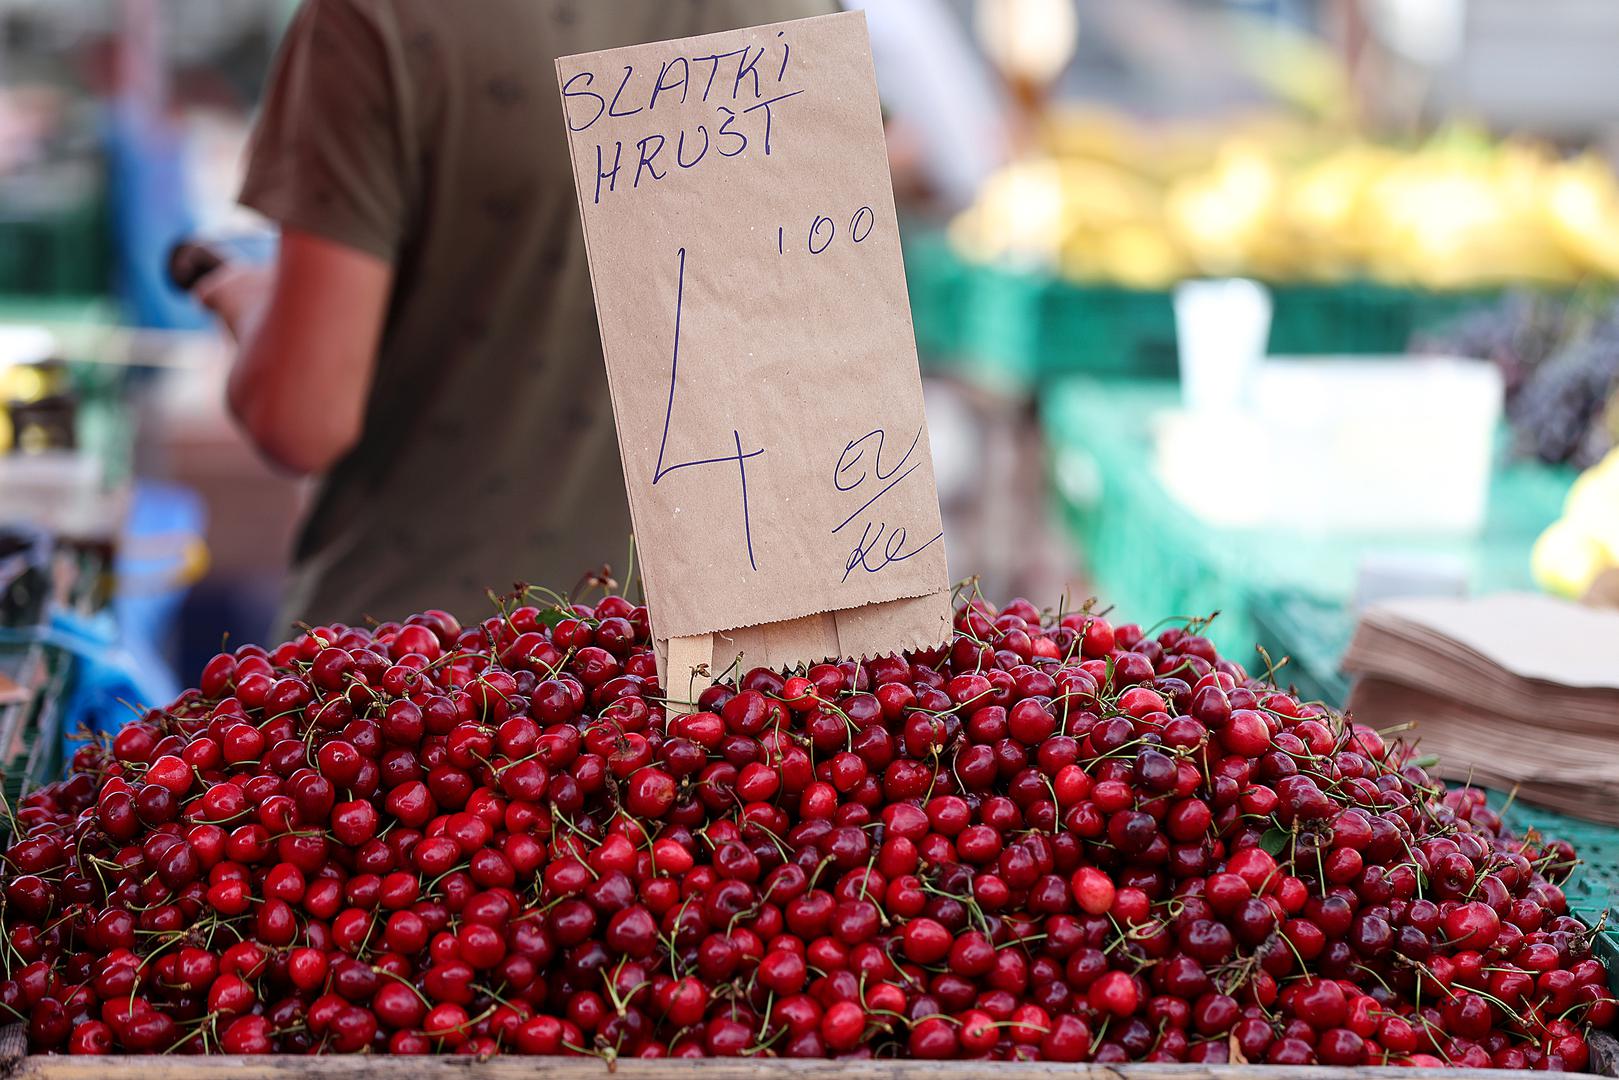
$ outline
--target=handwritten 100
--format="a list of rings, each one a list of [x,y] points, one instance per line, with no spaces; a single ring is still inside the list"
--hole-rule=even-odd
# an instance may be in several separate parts
[[[864,495],[873,488],[877,490],[829,532],[835,537],[861,519],[862,532],[846,559],[842,582],[858,569],[871,574],[916,555],[941,539],[942,532],[909,549],[907,528],[871,518],[862,519],[886,495],[918,470],[922,463],[917,454],[922,429],[920,425],[900,460],[884,462],[885,429],[874,429],[848,442],[832,469],[832,483],[837,492]],[[666,464],[678,383],[687,253],[683,246],[677,252],[677,282],[673,342],[665,417],[652,483],[654,487],[670,475],[683,469],[736,463],[739,481],[744,547],[751,569],[759,570],[752,535],[748,482],[748,462],[765,454],[764,447],[745,451],[739,430],[733,429],[732,449],[717,455]],[[871,456],[868,468],[866,454],[869,449]]]
[[[811,255],[819,255],[832,245],[838,234],[836,224],[830,216],[818,215],[811,222],[807,230],[806,249]],[[847,236],[855,244],[861,243],[869,236],[874,224],[874,212],[870,206],[862,206],[851,216],[847,230]],[[778,227],[778,254],[785,254],[787,249],[785,227]]]

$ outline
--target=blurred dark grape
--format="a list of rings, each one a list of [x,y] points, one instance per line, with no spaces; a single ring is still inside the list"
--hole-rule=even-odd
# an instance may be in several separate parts
[[[1517,289],[1490,306],[1466,313],[1434,330],[1414,336],[1410,352],[1488,359],[1496,363],[1503,374],[1507,415],[1512,425],[1518,453],[1549,463],[1589,467],[1615,445],[1619,408],[1612,405],[1619,388],[1619,306],[1610,299],[1578,294],[1559,296]]]
[[[1575,328],[1571,304],[1566,298],[1523,289],[1506,293],[1498,302],[1466,313],[1430,331],[1417,333],[1411,343],[1410,352],[1493,360],[1502,372],[1507,403],[1511,404],[1538,366],[1559,347]]]
[[[1610,403],[1619,387],[1619,312],[1612,312],[1595,322],[1586,334],[1564,346],[1539,366],[1507,409],[1520,451],[1552,464],[1568,463],[1583,468],[1595,463],[1612,446],[1612,435],[1605,422]]]

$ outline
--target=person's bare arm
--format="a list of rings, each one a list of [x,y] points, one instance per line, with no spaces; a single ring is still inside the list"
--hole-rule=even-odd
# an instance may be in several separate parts
[[[196,287],[196,296],[218,314],[238,343],[238,358],[229,378],[227,398],[232,412],[260,451],[272,461],[294,473],[325,472],[353,447],[360,437],[393,275],[392,266],[382,258],[297,230],[284,227],[278,256],[273,268],[249,268],[228,264],[207,275]]]

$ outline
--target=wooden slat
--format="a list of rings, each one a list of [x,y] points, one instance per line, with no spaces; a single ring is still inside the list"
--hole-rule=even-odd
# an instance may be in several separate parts
[[[0,1076],[8,1080],[208,1080],[229,1076],[234,1080],[460,1080],[602,1080],[610,1076],[618,1080],[762,1080],[772,1074],[786,1074],[798,1080],[1018,1080],[1501,1080],[1497,1071],[1440,1069],[1174,1065],[1145,1063],[1125,1065],[1031,1063],[989,1065],[979,1062],[863,1061],[715,1059],[676,1062],[624,1059],[612,1068],[597,1059],[500,1057],[481,1062],[466,1056],[406,1057],[356,1055],[317,1057],[105,1057],[37,1056],[20,1059],[13,1069],[0,1068]],[[1577,1080],[1592,1074],[1562,1074]]]
[[[1500,1071],[1450,1069],[1295,1067],[1253,1065],[1133,1064],[1113,1066],[1096,1064],[869,1061],[718,1059],[673,1062],[626,1059],[609,1066],[598,1059],[574,1056],[547,1058],[504,1056],[480,1062],[468,1056],[396,1057],[371,1055],[295,1056],[23,1056],[27,1043],[23,1024],[0,1025],[0,1080],[209,1080],[226,1075],[235,1080],[532,1080],[698,1080],[763,1080],[770,1073],[785,1073],[794,1080],[1096,1080],[1464,1080],[1500,1080]],[[1616,1043],[1606,1032],[1592,1032],[1593,1064],[1604,1076],[1614,1076]],[[1566,1073],[1567,1080],[1601,1080],[1592,1073]]]
[[[706,634],[695,636],[670,638],[667,643],[667,658],[659,679],[665,689],[667,711],[671,713],[690,713],[696,711],[695,700],[701,687],[712,681],[712,666],[714,658],[714,634]]]

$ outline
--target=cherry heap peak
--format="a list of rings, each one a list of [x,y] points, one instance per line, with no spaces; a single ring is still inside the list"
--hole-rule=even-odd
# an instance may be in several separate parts
[[[1557,884],[1574,865],[1567,845],[1509,838],[1478,790],[1447,790],[1375,733],[1249,677],[1190,628],[1151,636],[1082,611],[1054,617],[1018,600],[999,613],[979,600],[959,607],[951,646],[902,658],[818,665],[791,679],[760,669],[702,691],[696,713],[665,718],[643,609],[612,595],[590,608],[522,608],[466,629],[440,611],[368,630],[328,626],[270,650],[246,645],[207,664],[198,688],[73,757],[73,775],[24,799],[4,879],[7,970],[0,1005],[26,1022],[34,1051],[179,1053],[435,1052],[692,1056],[752,1054],[1011,1059],[1586,1067],[1586,1030],[1616,1017],[1604,970]]]

